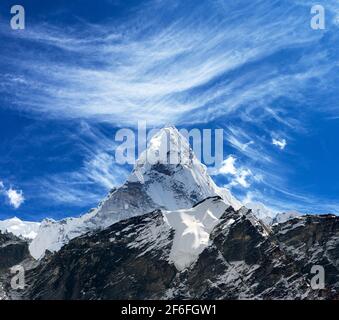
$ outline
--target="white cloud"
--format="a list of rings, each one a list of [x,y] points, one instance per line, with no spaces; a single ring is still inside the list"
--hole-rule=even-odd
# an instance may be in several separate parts
[[[21,190],[17,190],[10,188],[10,189],[6,191],[7,196],[11,205],[16,209],[17,209],[24,203],[25,199]]]
[[[222,164],[221,168],[220,168],[218,173],[221,174],[226,174],[224,175],[230,174],[234,175],[237,173],[237,169],[235,168],[235,164],[236,158],[232,157],[234,156],[229,156],[227,159],[222,162]]]
[[[23,204],[25,200],[22,190],[16,190],[11,187],[8,189],[6,189],[4,184],[0,179],[0,194],[3,194],[8,200],[11,206],[12,206],[16,209],[17,209]]]
[[[80,166],[71,171],[67,171],[51,175],[38,179],[34,182],[42,192],[37,192],[43,200],[53,199],[54,202],[62,204],[73,204],[86,206],[95,204],[102,199],[107,192],[111,189],[122,184],[128,174],[128,169],[122,166],[117,165],[114,156],[114,152],[117,145],[113,138],[107,135],[97,127],[91,126],[83,120],[80,125],[79,134],[76,139],[76,144],[84,158]]]
[[[234,156],[230,155],[227,159],[223,161],[222,165],[219,169],[215,174],[220,175],[228,175],[232,177],[230,182],[229,185],[231,187],[239,185],[243,187],[244,188],[249,188],[251,183],[250,183],[249,179],[254,176],[251,170],[243,167],[237,168],[235,164],[237,159]]]
[[[278,147],[282,150],[284,150],[287,144],[287,143],[286,139],[281,139],[281,140],[273,138],[272,140],[272,144]]]
[[[248,180],[252,175],[252,173],[250,169],[240,169],[235,176],[235,178],[231,181],[230,186],[234,186],[239,185],[245,188],[249,188],[250,187],[250,183]]]
[[[246,205],[246,204],[251,203],[252,203],[255,196],[256,195],[252,192],[254,191],[248,191],[242,201],[242,203]]]

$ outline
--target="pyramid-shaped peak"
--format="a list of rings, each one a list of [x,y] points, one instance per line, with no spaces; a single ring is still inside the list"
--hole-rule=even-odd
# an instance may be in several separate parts
[[[144,165],[145,163],[154,164],[162,163],[163,164],[171,164],[175,165],[180,163],[183,164],[189,162],[193,155],[192,151],[190,147],[187,139],[181,134],[177,128],[173,126],[169,126],[161,129],[152,136],[147,145],[147,149],[142,153],[137,162],[137,166]]]
[[[159,130],[159,132],[165,132],[163,131],[170,133],[177,134],[179,135],[180,133],[178,129],[175,127],[177,126],[171,125],[167,126],[166,126]]]
[[[166,135],[167,139],[181,140],[180,139],[186,140],[185,138],[179,131],[176,127],[172,126],[168,127],[165,127],[156,131],[154,135],[151,137],[150,142],[150,143],[155,140],[158,140],[165,137]]]
[[[186,139],[179,131],[175,126],[168,126],[170,127],[165,127],[161,129],[152,136],[149,143],[149,147],[153,144],[157,144],[161,143],[162,144],[170,142],[173,144],[184,143],[187,147],[188,143]]]

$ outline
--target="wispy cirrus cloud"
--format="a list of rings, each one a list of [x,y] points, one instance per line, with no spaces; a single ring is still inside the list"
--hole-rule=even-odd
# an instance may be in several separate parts
[[[117,164],[115,160],[114,153],[117,144],[113,138],[113,133],[111,137],[98,128],[91,126],[86,122],[82,120],[77,134],[74,138],[76,142],[77,148],[84,156],[82,163],[72,170],[68,170],[54,174],[49,174],[34,183],[45,192],[43,193],[36,192],[43,198],[48,199],[53,198],[56,203],[85,205],[94,204],[101,200],[107,191],[122,184],[128,173],[128,169]]]
[[[49,117],[68,118],[81,117],[103,119],[133,125],[140,119],[159,124],[170,122],[200,121],[217,117],[234,112],[240,108],[244,115],[258,108],[265,109],[265,104],[282,95],[297,95],[298,88],[307,80],[327,73],[326,64],[321,68],[291,70],[283,74],[273,65],[253,67],[257,61],[275,54],[279,50],[316,43],[320,35],[308,32],[305,26],[309,17],[301,15],[298,7],[280,9],[265,0],[243,6],[216,0],[206,12],[206,6],[195,4],[190,16],[181,15],[178,6],[184,13],[188,8],[176,2],[176,11],[171,12],[174,16],[173,22],[164,22],[152,16],[154,11],[165,9],[155,2],[139,9],[134,18],[127,22],[116,25],[108,21],[99,26],[82,21],[65,32],[57,25],[32,26],[18,37],[29,47],[24,52],[4,57],[4,62],[15,65],[20,75],[8,77],[3,90],[15,92],[15,106],[28,111],[37,112]],[[246,65],[249,69],[236,77],[231,73],[243,69]],[[186,114],[193,110],[198,110],[192,118]],[[203,16],[207,17],[202,24],[196,24]],[[141,19],[136,29],[133,25]],[[39,49],[39,60],[35,55]],[[58,59],[51,59],[54,54]],[[305,64],[308,58],[304,56]]]

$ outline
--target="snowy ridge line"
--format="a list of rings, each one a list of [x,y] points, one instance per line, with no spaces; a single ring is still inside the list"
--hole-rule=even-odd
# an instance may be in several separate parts
[[[15,216],[14,218],[6,220],[0,221],[0,232],[4,233],[8,232],[13,234],[18,237],[31,240],[35,238],[37,235],[40,225],[41,224],[37,222],[33,222],[23,221]]]
[[[194,208],[198,206],[208,200],[213,199],[218,200],[222,200],[222,197],[218,196],[210,196],[212,197],[208,197],[203,200],[200,201],[195,204],[194,204],[192,208]]]

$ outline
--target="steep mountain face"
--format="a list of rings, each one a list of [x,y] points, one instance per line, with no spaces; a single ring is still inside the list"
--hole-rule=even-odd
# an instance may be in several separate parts
[[[22,221],[21,219],[14,217],[14,218],[6,220],[0,221],[0,232],[4,233],[8,232],[13,234],[18,237],[21,237],[25,239],[34,239],[36,236],[41,223],[36,222],[34,222]]]
[[[134,217],[117,223],[105,230],[91,235],[85,235],[72,240],[54,255],[46,256],[40,261],[38,267],[27,271],[27,279],[29,286],[23,297],[31,299],[140,299],[147,297],[156,299],[161,297],[161,293],[169,286],[177,271],[174,265],[168,263],[174,233],[166,223],[160,210],[148,214]]]
[[[118,222],[102,231],[89,233],[72,240],[57,253],[48,255],[34,264],[27,264],[27,289],[20,294],[9,291],[7,295],[27,299],[235,299],[339,299],[337,261],[339,257],[339,218],[334,216],[309,216],[292,220],[272,228],[268,227],[255,217],[251,211],[245,208],[235,210],[229,206],[219,197],[213,197],[201,202],[190,210],[181,210],[172,212],[159,210]],[[322,264],[326,271],[325,290],[313,290],[310,285],[312,264]]]
[[[211,243],[202,253],[195,264],[177,276],[173,286],[166,293],[166,298],[177,299],[301,299],[314,299],[317,295],[310,288],[304,274],[302,274],[296,264],[277,243],[272,232],[247,209],[243,208],[237,212],[230,208],[222,215],[219,223],[210,235]]]
[[[139,158],[132,173],[124,185],[111,191],[108,197],[95,209],[79,218],[71,218],[60,221],[47,220],[43,221],[36,237],[30,245],[30,251],[33,257],[37,259],[41,258],[47,250],[54,252],[58,250],[72,239],[92,230],[103,229],[118,221],[159,209],[173,211],[192,207],[196,203],[209,197],[219,195],[229,204],[238,210],[242,204],[233,197],[227,189],[220,188],[216,185],[208,174],[206,168],[195,156],[186,139],[180,134],[176,128],[171,127],[160,130],[150,141],[148,147]]]
[[[277,240],[284,251],[295,260],[298,267],[302,272],[312,276],[308,271],[314,266],[323,266],[325,273],[325,288],[321,293],[329,299],[339,299],[339,220],[338,216],[332,215],[322,215],[318,216],[310,215],[306,215],[274,226],[274,234]]]
[[[12,234],[2,234],[0,231],[0,271],[11,267],[20,262],[29,256],[28,247],[27,242],[17,237]]]

